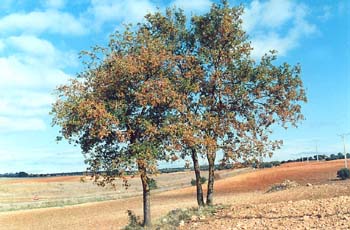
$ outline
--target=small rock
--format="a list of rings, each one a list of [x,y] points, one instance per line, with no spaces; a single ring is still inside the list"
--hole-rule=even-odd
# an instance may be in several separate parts
[[[165,218],[163,218],[162,221],[163,223],[167,223],[167,219]]]
[[[181,220],[179,224],[180,227],[183,227],[185,224],[184,220]]]
[[[194,221],[198,220],[198,216],[194,215],[192,216],[191,217],[191,221]]]
[[[311,183],[307,183],[306,185],[307,187],[311,187],[313,185]]]
[[[199,217],[199,220],[205,220],[207,218],[203,215]]]

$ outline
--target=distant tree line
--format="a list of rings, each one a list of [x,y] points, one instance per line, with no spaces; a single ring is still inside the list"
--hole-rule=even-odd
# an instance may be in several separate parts
[[[317,159],[320,161],[329,161],[333,160],[344,159],[344,154],[339,152],[340,153],[327,155],[326,154],[322,154],[311,156],[301,157],[296,159],[292,159],[280,161],[259,162],[255,162],[250,165],[254,168],[270,168],[276,166],[278,166],[285,163],[311,161],[317,161]],[[350,158],[350,153],[347,153],[346,156],[349,160]]]
[[[257,161],[252,163],[250,162],[226,163],[227,164],[215,164],[215,170],[220,170],[238,168],[252,167],[255,168],[269,168],[278,166],[285,163],[297,162],[308,161],[317,161],[317,155],[313,156],[305,157],[301,157],[296,159],[292,159],[280,161],[266,161],[268,162]],[[19,178],[26,177],[42,177],[63,176],[77,176],[90,175],[85,172],[65,172],[61,173],[31,174],[21,171],[22,172],[0,174],[0,177],[15,177]],[[329,161],[333,160],[344,159],[344,154],[339,152],[340,153],[327,155],[325,154],[318,154],[318,160],[323,161]],[[186,171],[186,167],[176,167],[174,168],[163,168],[159,169],[159,172],[164,173],[168,173],[181,172]],[[209,165],[201,165],[199,170],[206,171],[209,169]],[[345,154],[349,160],[350,158],[350,153]],[[193,167],[188,170],[194,171]],[[132,175],[132,172],[128,173]]]
[[[336,154],[331,154],[329,155],[323,154],[311,156],[302,157],[292,160],[283,161],[280,163],[293,162],[310,161],[316,161],[318,155],[318,160],[323,160],[328,161],[340,159],[344,159],[345,157],[343,153],[340,152]],[[348,158],[350,158],[350,153],[347,153],[346,156]]]
[[[0,174],[0,177],[14,177],[18,178],[31,177],[44,177],[61,176],[79,176],[86,175],[86,173],[84,172],[72,172],[54,173],[49,173],[31,174],[27,173],[23,171],[19,172],[13,173],[8,173]]]

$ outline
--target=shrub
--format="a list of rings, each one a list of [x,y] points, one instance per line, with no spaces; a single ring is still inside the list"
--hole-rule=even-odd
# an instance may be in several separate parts
[[[215,215],[218,211],[225,209],[229,208],[228,207],[227,205],[217,204],[218,205],[209,206],[198,208],[199,207],[193,208],[176,209],[171,211],[167,214],[168,215],[162,217],[153,227],[152,229],[159,230],[170,230],[177,229],[181,228],[181,223],[185,223],[186,222],[191,221],[192,218],[197,219],[204,218]]]
[[[281,162],[279,161],[273,161],[270,163],[274,166],[280,166],[281,164]]]
[[[124,230],[141,230],[143,229],[141,224],[140,217],[135,215],[135,213],[133,211],[129,210],[127,210],[128,218],[129,220],[128,225],[124,227]]]
[[[350,178],[350,170],[347,168],[343,168],[338,171],[337,172],[337,177],[343,180],[348,179]]]
[[[206,183],[207,180],[206,177],[201,177],[200,180],[200,184],[202,184]],[[191,180],[191,185],[194,186],[196,185],[196,180],[194,179]]]
[[[158,187],[155,179],[151,178],[148,178],[147,182],[151,191],[152,190],[159,188]]]
[[[274,165],[270,162],[263,162],[260,164],[260,168],[272,168],[273,166]]]
[[[286,180],[281,183],[272,185],[267,192],[267,193],[279,191],[293,188],[298,187],[299,185],[298,183],[293,181],[287,180]]]

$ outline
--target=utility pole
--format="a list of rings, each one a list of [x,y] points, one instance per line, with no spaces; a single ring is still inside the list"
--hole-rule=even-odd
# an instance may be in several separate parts
[[[346,133],[342,134],[339,134],[337,135],[341,137],[343,141],[344,155],[345,164],[345,168],[348,168],[347,161],[346,150],[345,137],[349,135],[350,135],[350,133]]]
[[[319,161],[318,150],[318,145],[317,144],[318,144],[316,140],[316,154],[317,162]]]

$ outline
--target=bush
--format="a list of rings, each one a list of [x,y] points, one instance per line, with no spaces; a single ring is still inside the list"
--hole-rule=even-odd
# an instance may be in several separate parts
[[[281,162],[279,161],[273,161],[270,163],[274,166],[280,166],[281,164]]]
[[[127,210],[128,218],[129,220],[128,225],[124,227],[124,230],[141,230],[143,229],[141,224],[140,217],[135,215],[135,213],[133,211],[129,210]]]
[[[286,180],[281,183],[272,185],[267,192],[267,193],[279,191],[293,188],[298,187],[299,185],[298,183],[293,181],[287,180]]]
[[[147,182],[149,186],[150,190],[153,190],[158,188],[157,184],[155,180],[156,179],[150,178],[148,178]]]
[[[350,178],[350,170],[347,168],[343,168],[338,171],[337,172],[337,177],[343,180],[348,179]]]
[[[261,163],[260,164],[260,168],[272,168],[273,166],[274,165],[270,162],[263,162]]]
[[[199,219],[209,217],[214,215],[219,212],[218,211],[229,208],[228,207],[228,206],[220,204],[216,204],[218,205],[209,206],[198,208],[199,207],[194,208],[186,209],[188,208],[182,209],[176,209],[171,211],[165,216],[164,216],[158,220],[156,224],[154,224],[152,229],[159,230],[170,230],[177,229],[181,228],[181,223],[185,223],[186,222],[191,221],[191,219]]]
[[[202,184],[206,183],[207,179],[205,177],[201,177],[200,180],[200,184]],[[194,186],[196,185],[196,180],[194,179],[191,180],[191,185]]]

